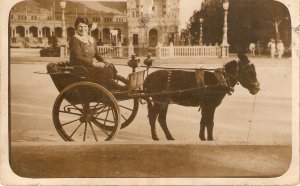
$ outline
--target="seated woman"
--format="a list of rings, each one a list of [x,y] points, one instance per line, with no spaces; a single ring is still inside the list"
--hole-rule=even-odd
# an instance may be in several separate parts
[[[95,41],[93,37],[89,36],[88,31],[89,33],[89,23],[87,18],[78,17],[75,22],[75,35],[71,38],[69,43],[70,55],[70,66],[82,66],[86,67],[89,73],[90,81],[103,85],[109,89],[124,89],[124,87],[117,84],[113,79],[117,73],[116,68],[111,64],[105,61],[98,52]],[[81,73],[80,71],[76,73]]]

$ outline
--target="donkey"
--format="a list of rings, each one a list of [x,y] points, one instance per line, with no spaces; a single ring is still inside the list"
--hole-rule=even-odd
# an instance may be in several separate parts
[[[180,70],[161,70],[153,72],[147,76],[144,82],[144,88],[147,93],[152,94],[152,97],[147,98],[148,116],[150,124],[152,137],[153,140],[159,140],[156,131],[156,120],[157,118],[168,140],[174,140],[167,126],[166,117],[169,103],[172,103],[184,106],[196,107],[200,107],[202,117],[200,123],[200,129],[199,136],[200,140],[204,141],[206,140],[205,129],[207,130],[207,140],[213,140],[214,114],[216,109],[221,103],[226,94],[231,94],[235,85],[239,83],[253,95],[257,94],[259,90],[259,83],[256,76],[256,72],[254,64],[250,62],[248,58],[245,54],[239,53],[238,55],[239,61],[234,60],[225,64],[223,68],[218,70],[222,72],[222,77],[225,82],[220,83],[220,78],[217,78],[216,74],[216,70],[211,71],[209,70],[203,70],[203,81],[205,85],[200,87],[194,71]],[[190,90],[194,91],[178,91],[183,89]],[[169,94],[165,94],[162,92],[172,92]]]

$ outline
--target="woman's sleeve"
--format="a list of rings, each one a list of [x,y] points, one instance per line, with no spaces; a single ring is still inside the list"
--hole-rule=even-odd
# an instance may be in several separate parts
[[[71,52],[72,50],[71,54],[74,56],[72,56],[74,60],[79,61],[84,64],[86,65],[84,66],[93,66],[89,59],[87,57],[83,56],[82,51],[80,44],[80,41],[77,39],[72,38],[70,41],[69,45]]]

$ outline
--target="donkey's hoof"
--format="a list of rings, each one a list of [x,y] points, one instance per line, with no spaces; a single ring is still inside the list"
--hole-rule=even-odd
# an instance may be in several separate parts
[[[202,141],[206,141],[206,139],[207,138],[203,137],[199,139]]]
[[[213,138],[209,138],[206,140],[210,141],[213,141]]]
[[[168,137],[167,140],[176,140],[172,137]]]
[[[153,137],[151,138],[155,141],[159,141],[159,138],[157,137]]]

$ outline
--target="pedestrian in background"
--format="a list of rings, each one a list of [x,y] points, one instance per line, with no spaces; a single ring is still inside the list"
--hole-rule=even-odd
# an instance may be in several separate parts
[[[277,45],[278,54],[278,58],[281,59],[283,54],[284,54],[284,49],[285,51],[284,45],[282,41],[283,40],[279,40],[278,44]]]
[[[276,50],[276,46],[274,38],[273,40],[272,38],[268,44],[268,47],[270,51],[271,58],[274,59]]]
[[[255,56],[255,44],[254,43],[250,43],[249,48],[250,54],[253,56]]]

